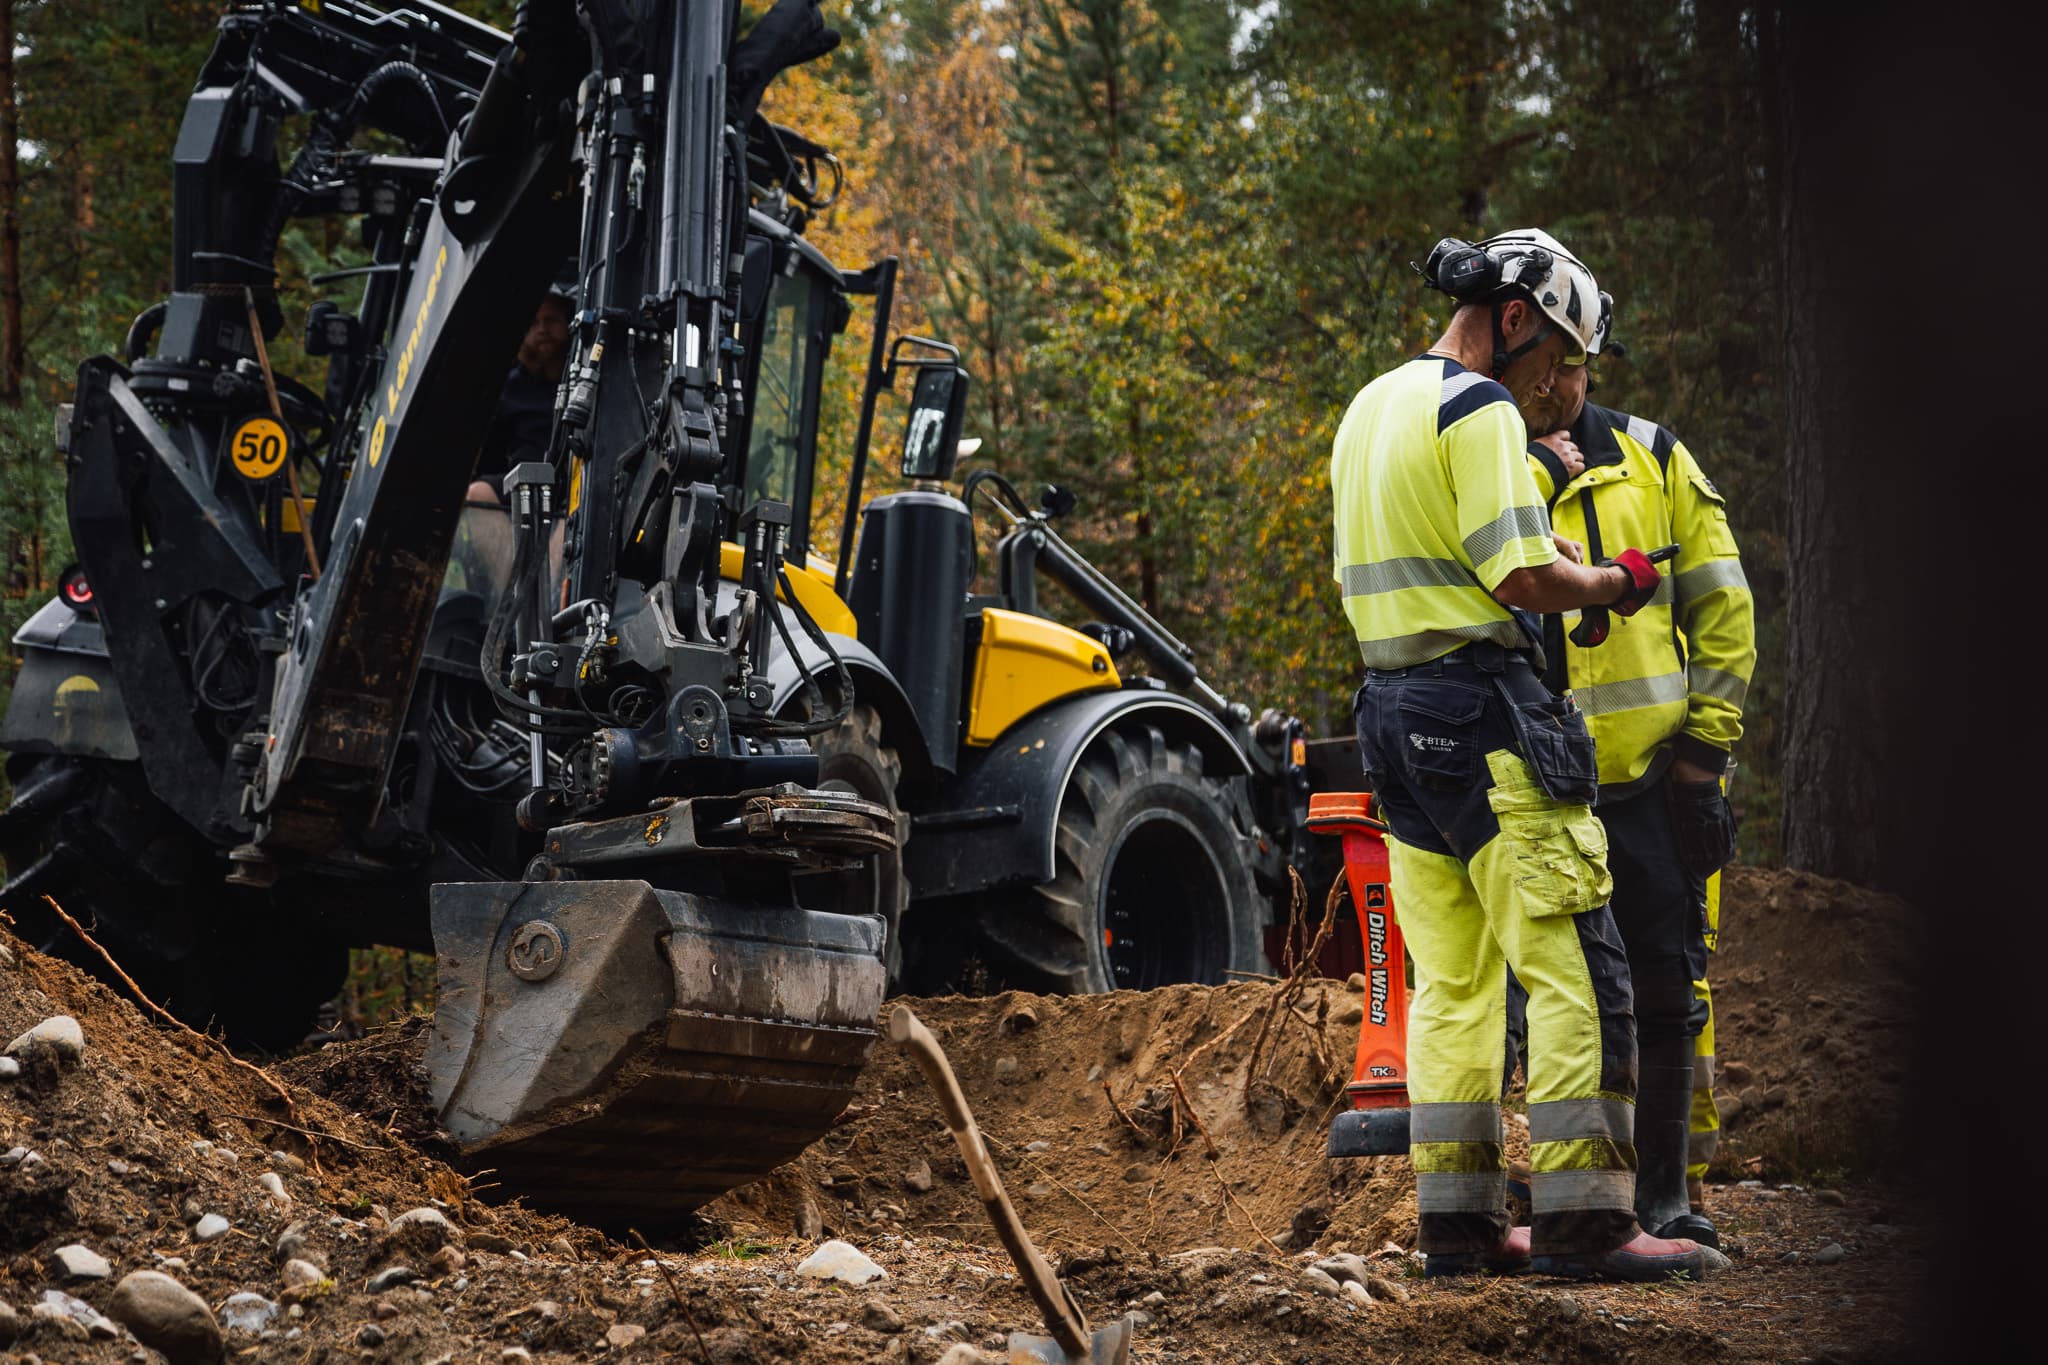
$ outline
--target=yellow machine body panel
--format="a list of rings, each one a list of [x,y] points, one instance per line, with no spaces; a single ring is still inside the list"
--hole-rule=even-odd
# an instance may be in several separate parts
[[[983,748],[993,744],[1011,726],[1039,708],[1071,695],[1119,688],[1122,683],[1106,649],[1098,641],[1078,631],[1041,617],[990,607],[981,613],[982,628],[972,676],[966,744]]]
[[[835,566],[812,557],[806,564],[787,563],[791,584],[800,605],[823,632],[850,637],[857,637],[857,623],[852,611],[834,590]],[[742,577],[745,564],[745,550],[736,542],[721,542],[720,577],[737,583]],[[777,598],[784,597],[779,588]]]

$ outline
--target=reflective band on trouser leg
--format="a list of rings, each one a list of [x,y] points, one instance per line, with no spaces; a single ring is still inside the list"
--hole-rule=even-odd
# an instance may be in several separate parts
[[[1416,1173],[1419,1209],[1432,1214],[1477,1214],[1495,1217],[1504,1209],[1506,1164],[1502,1139],[1501,1109],[1496,1099],[1476,1102],[1414,1103],[1411,1110],[1411,1160]],[[1498,1243],[1497,1233],[1481,1250]]]
[[[1531,1140],[1532,1245],[1538,1255],[1608,1251],[1626,1241],[1634,1226],[1633,1102],[1636,1078],[1635,1032],[1627,964],[1610,909],[1603,905],[1581,914],[1531,916],[1518,910],[1491,920],[1518,978],[1528,990],[1528,1056]],[[1520,850],[1505,836],[1490,841],[1472,861],[1472,876],[1482,895],[1514,908],[1516,877],[1527,875],[1530,850]]]
[[[1695,995],[1706,1006],[1706,1023],[1697,1040],[1688,1155],[1688,1179],[1704,1179],[1709,1165],[1717,1150],[1720,1122],[1713,1089],[1715,1056],[1715,1041],[1710,986],[1704,978],[1694,982]]]
[[[1416,1171],[1419,1219],[1418,1246],[1426,1254],[1490,1251],[1506,1236],[1506,1166],[1501,1141],[1499,1101],[1502,1062],[1505,964],[1462,862],[1388,839],[1392,888],[1407,948],[1414,958],[1416,987],[1410,1003],[1408,1049],[1412,1163]]]
[[[1618,1096],[1531,1103],[1530,1114],[1532,1204],[1541,1209],[1539,1216],[1554,1224],[1561,1217],[1591,1211],[1603,1237],[1612,1212],[1634,1206],[1633,1103]]]

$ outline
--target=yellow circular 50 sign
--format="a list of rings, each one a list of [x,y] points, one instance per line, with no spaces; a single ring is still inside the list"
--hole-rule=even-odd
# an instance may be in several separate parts
[[[234,430],[230,443],[230,453],[236,471],[249,480],[260,480],[273,476],[282,468],[288,451],[289,436],[284,426],[273,418],[259,416],[246,419]]]

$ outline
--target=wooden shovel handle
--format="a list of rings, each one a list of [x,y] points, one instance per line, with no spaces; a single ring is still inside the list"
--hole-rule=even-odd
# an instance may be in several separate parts
[[[1080,1361],[1090,1358],[1089,1332],[1084,1318],[1029,1237],[1006,1192],[951,1067],[938,1041],[907,1006],[898,1004],[889,1016],[890,1039],[909,1052],[938,1096],[944,1118],[957,1143],[986,1212],[1050,1330],[1063,1349]]]

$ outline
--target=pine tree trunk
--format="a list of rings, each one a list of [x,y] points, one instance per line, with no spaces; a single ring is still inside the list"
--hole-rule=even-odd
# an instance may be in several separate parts
[[[1887,522],[1894,495],[1868,458],[1888,443],[1862,439],[1872,415],[1861,380],[1858,283],[1840,277],[1852,257],[1840,248],[1855,228],[1843,220],[1860,197],[1844,184],[1843,140],[1855,134],[1816,68],[1831,60],[1824,38],[1832,25],[1794,5],[1782,11],[1778,90],[1787,506],[1788,647],[1783,781],[1785,860],[1798,867],[1871,885],[1897,885],[1899,854],[1911,844],[1902,816],[1905,793],[1887,785],[1886,748],[1906,718],[1893,713],[1902,692],[1886,685],[1887,636],[1899,628],[1880,592],[1889,538],[1870,533]]]
[[[0,402],[15,408],[21,404],[24,363],[20,232],[19,124],[14,81],[15,21],[13,0],[0,0]]]

